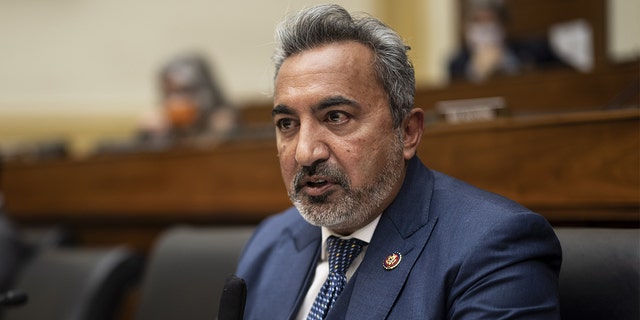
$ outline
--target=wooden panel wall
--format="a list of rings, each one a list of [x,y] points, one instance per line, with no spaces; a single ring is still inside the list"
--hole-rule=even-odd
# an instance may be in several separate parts
[[[503,119],[491,122],[465,125],[438,125],[428,128],[423,140],[420,153],[429,166],[496,193],[515,199],[522,204],[544,215],[554,223],[612,222],[612,221],[637,223],[640,218],[640,120],[638,108],[604,112],[588,112],[549,116]]]
[[[444,88],[438,89],[434,88],[418,90],[415,101],[416,105],[426,110],[433,110],[437,102],[448,100],[481,98],[486,97],[503,97],[506,103],[508,115],[523,115],[590,110],[599,110],[629,106],[638,106],[640,102],[639,88],[640,82],[640,65],[636,62],[618,65],[609,69],[586,74],[570,70],[553,70],[528,74],[515,77],[501,77],[479,84],[464,82],[456,82]]]
[[[2,180],[7,209],[13,219],[25,224],[65,223],[71,226],[86,243],[110,244],[125,240],[146,251],[156,233],[167,226],[182,223],[217,224],[253,224],[290,206],[280,175],[274,141],[240,141],[208,150],[181,150],[158,153],[104,156],[82,160],[54,160],[36,163],[6,163]],[[418,154],[430,167],[513,199],[542,214],[555,224],[611,224],[637,225],[640,220],[640,109],[630,109],[573,113],[504,119],[459,125],[441,124],[427,127]]]

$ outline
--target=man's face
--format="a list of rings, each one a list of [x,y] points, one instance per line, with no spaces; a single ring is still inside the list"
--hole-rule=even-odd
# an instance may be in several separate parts
[[[360,43],[348,41],[330,44],[293,55],[284,61],[275,82],[273,118],[276,127],[278,154],[283,178],[291,200],[306,220],[313,224],[323,226],[343,234],[348,234],[367,224],[380,214],[391,202],[399,190],[404,173],[403,140],[401,130],[393,128],[389,104],[386,93],[374,73],[372,51]]]

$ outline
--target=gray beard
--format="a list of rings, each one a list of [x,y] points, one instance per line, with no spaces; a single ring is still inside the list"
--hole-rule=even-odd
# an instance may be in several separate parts
[[[373,182],[356,189],[352,188],[350,180],[341,169],[329,167],[326,163],[320,163],[308,169],[304,168],[298,172],[292,182],[289,194],[290,199],[305,220],[314,225],[326,227],[330,229],[346,229],[359,228],[379,214],[382,210],[381,206],[390,194],[401,176],[404,164],[402,132],[398,129],[394,143],[393,150],[388,154],[381,171]],[[344,189],[345,195],[330,202],[331,192],[321,196],[306,196],[300,192],[299,181],[308,175],[316,174],[329,177]]]

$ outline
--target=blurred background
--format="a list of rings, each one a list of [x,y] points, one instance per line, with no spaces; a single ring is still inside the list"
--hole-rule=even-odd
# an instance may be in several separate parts
[[[0,5],[0,144],[5,150],[25,141],[44,140],[63,140],[68,142],[71,153],[81,155],[91,150],[96,141],[108,138],[132,136],[141,120],[158,111],[159,99],[156,79],[161,66],[174,56],[186,52],[199,52],[209,60],[223,89],[238,108],[257,102],[268,101],[271,91],[272,67],[270,62],[274,26],[286,13],[321,1],[300,1],[276,0],[267,2],[247,0],[240,1],[174,0],[102,1],[92,0],[22,1],[2,0]],[[365,11],[382,18],[401,33],[413,48],[412,57],[420,86],[442,86],[448,83],[447,62],[460,43],[459,1],[438,0],[393,2],[386,0],[346,0],[337,2],[352,10]],[[607,0],[607,23],[606,27],[608,59],[616,61],[638,58],[638,0]],[[528,17],[513,17],[514,21]]]
[[[223,89],[238,108],[257,102],[268,101],[271,93],[273,36],[274,27],[287,13],[321,1],[209,1],[205,0],[131,1],[10,1],[0,1],[0,89],[0,143],[6,148],[28,141],[61,139],[67,141],[72,153],[81,155],[91,150],[97,140],[109,138],[131,136],[142,119],[157,111],[160,103],[156,78],[160,68],[174,56],[188,52],[198,52],[209,60]],[[454,3],[450,1],[408,1],[395,10],[405,10],[417,15],[408,21],[401,17],[394,17],[385,9],[392,6],[390,1],[372,0],[338,1],[349,9],[369,12],[403,28],[417,28],[405,36],[416,48],[414,57],[421,83],[441,83],[446,80],[442,63],[455,41]],[[421,12],[412,12],[415,5]]]
[[[0,319],[213,319],[224,276],[234,270],[236,255],[259,221],[290,206],[280,175],[271,116],[273,31],[286,14],[323,1],[261,0],[214,1],[210,0],[0,0]],[[426,130],[417,154],[428,166],[514,200],[543,215],[555,227],[631,229],[629,246],[637,256],[640,210],[640,0],[338,0],[347,10],[369,12],[394,28],[408,42],[417,77],[416,106],[426,110]],[[30,301],[24,306],[8,309],[4,318],[2,305],[13,303],[2,291],[16,289],[28,291]],[[626,296],[638,315],[638,288]],[[577,243],[589,243],[589,231]],[[184,316],[190,311],[201,312],[200,317]]]

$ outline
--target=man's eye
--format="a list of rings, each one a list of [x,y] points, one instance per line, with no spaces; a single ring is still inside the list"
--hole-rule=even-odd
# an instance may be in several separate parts
[[[349,118],[349,116],[345,113],[341,111],[332,111],[327,114],[327,121],[332,123],[335,124],[340,124],[346,122]]]
[[[286,118],[282,118],[284,119],[279,119],[276,123],[277,128],[281,131],[286,131],[291,129],[294,128],[295,124],[295,121],[292,119]]]

